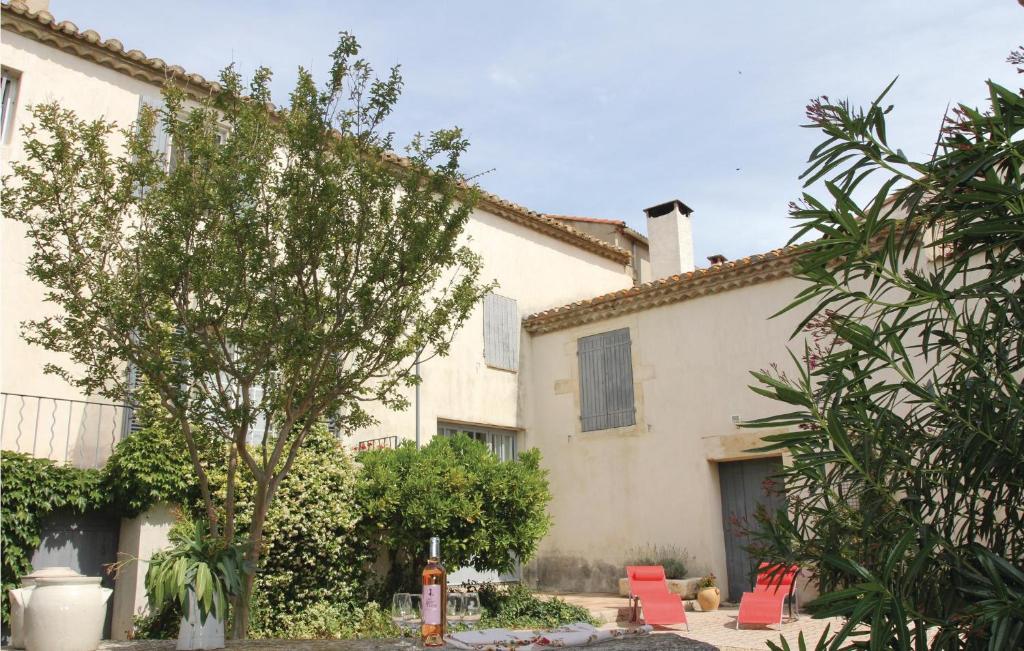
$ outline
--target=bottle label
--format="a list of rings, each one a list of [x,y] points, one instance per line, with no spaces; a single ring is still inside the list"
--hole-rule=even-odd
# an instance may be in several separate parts
[[[434,584],[423,586],[422,593],[422,611],[421,616],[424,624],[433,625],[441,625],[441,612],[442,590],[440,585]]]

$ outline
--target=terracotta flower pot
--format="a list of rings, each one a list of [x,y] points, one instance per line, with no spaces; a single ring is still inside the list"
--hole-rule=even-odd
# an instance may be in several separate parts
[[[697,599],[702,611],[712,611],[717,610],[720,604],[720,591],[718,587],[708,587],[699,591],[697,595]]]

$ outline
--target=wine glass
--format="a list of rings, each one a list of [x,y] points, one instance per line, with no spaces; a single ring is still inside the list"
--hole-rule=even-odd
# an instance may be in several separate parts
[[[479,595],[475,593],[467,593],[464,598],[464,612],[463,621],[470,625],[479,622],[482,613]]]
[[[449,622],[456,621],[461,621],[464,614],[464,597],[461,593],[449,593],[447,601],[447,618]]]
[[[412,595],[408,593],[397,593],[393,596],[392,609],[392,621],[399,627],[406,625],[414,619],[415,615],[412,600]]]

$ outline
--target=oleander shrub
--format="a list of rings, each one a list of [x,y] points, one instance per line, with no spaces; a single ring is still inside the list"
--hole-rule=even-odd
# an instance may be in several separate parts
[[[960,103],[948,111],[931,155],[912,159],[887,136],[888,88],[866,108],[823,96],[808,105],[809,126],[819,131],[823,141],[811,152],[804,182],[826,185],[792,207],[798,237],[818,236],[798,247],[793,271],[804,287],[782,311],[794,311],[802,317],[794,336],[805,340],[789,366],[756,372],[757,392],[778,402],[779,414],[749,424],[771,429],[760,451],[786,455],[787,462],[776,479],[786,490],[787,508],[759,515],[760,533],[753,538],[758,558],[777,563],[799,563],[811,571],[822,595],[807,605],[817,617],[842,617],[843,627],[819,639],[817,649],[996,650],[1024,648],[1024,228],[1024,92],[987,81],[988,105],[981,109]],[[1010,60],[1024,74],[1023,47]]]

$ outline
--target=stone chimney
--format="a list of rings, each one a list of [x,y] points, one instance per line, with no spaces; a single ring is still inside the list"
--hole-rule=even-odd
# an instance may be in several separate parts
[[[692,271],[695,269],[692,230],[690,220],[692,210],[679,200],[674,200],[644,209],[647,219],[647,232],[650,245],[650,260],[652,276],[654,280]]]

